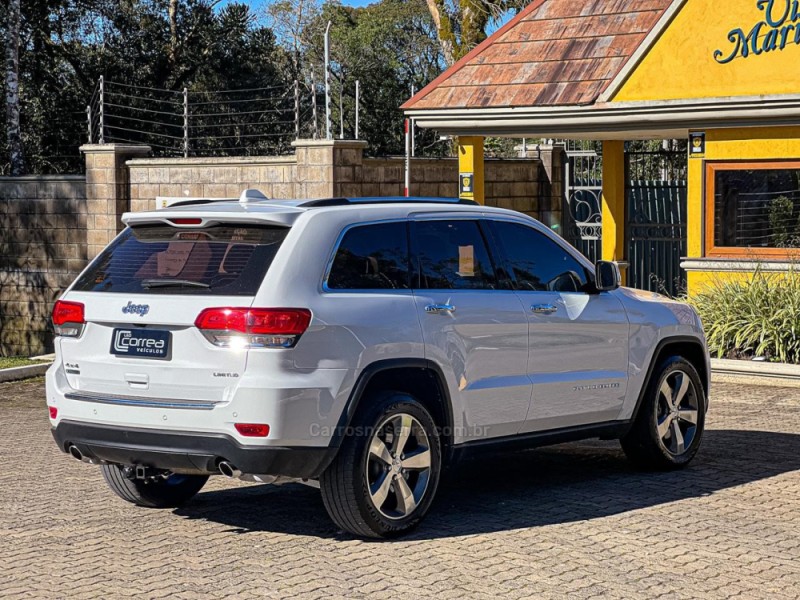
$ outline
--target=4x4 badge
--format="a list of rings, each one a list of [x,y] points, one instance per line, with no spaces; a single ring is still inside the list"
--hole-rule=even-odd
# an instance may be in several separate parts
[[[138,305],[133,303],[129,301],[127,305],[122,308],[122,312],[125,314],[135,314],[140,316],[144,316],[148,313],[150,308],[149,305],[144,304]]]

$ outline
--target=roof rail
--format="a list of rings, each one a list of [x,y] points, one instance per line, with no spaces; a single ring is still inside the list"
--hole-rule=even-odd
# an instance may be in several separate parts
[[[296,206],[304,208],[344,206],[366,204],[385,204],[408,203],[434,204],[468,205],[477,206],[480,204],[474,201],[455,198],[401,197],[376,197],[354,198],[333,198],[312,200],[300,203]]]

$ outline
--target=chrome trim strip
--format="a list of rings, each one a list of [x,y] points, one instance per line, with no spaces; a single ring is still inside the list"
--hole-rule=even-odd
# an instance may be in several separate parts
[[[105,404],[132,406],[156,408],[179,409],[211,410],[221,402],[207,401],[173,399],[175,400],[136,397],[132,396],[109,396],[84,392],[79,393],[69,393],[65,394],[65,399]]]

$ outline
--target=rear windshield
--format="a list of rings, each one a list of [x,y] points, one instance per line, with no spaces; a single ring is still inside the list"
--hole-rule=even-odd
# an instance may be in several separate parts
[[[211,295],[234,295],[251,296],[256,293],[281,244],[288,233],[289,228],[242,225],[221,225],[203,228],[178,228],[163,224],[130,227],[102,253],[76,282],[73,290],[78,291],[160,294]]]

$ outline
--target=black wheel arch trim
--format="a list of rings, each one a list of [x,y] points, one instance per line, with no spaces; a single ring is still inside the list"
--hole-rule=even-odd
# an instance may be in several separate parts
[[[682,344],[690,344],[695,345],[704,355],[708,355],[701,339],[697,337],[686,335],[680,336],[672,336],[662,339],[656,346],[654,350],[633,412],[628,422],[632,426],[635,422],[637,418],[644,399],[645,394],[649,386],[655,369],[664,349],[671,345]],[[702,375],[694,364],[703,385],[704,397],[704,410],[708,409],[710,386],[710,379],[711,375],[708,365],[703,365],[703,370],[708,371],[705,375],[705,382]]]
[[[360,374],[351,392],[335,432],[331,440],[330,446],[338,448],[341,444],[347,430],[351,425],[363,398],[364,393],[372,379],[380,373],[397,369],[410,368],[432,371],[436,377],[436,381],[442,400],[445,423],[438,423],[444,432],[451,432],[453,423],[453,412],[452,401],[442,369],[435,362],[421,358],[403,358],[401,359],[387,359],[374,362],[365,367]],[[452,434],[445,444],[448,451],[452,448]]]

